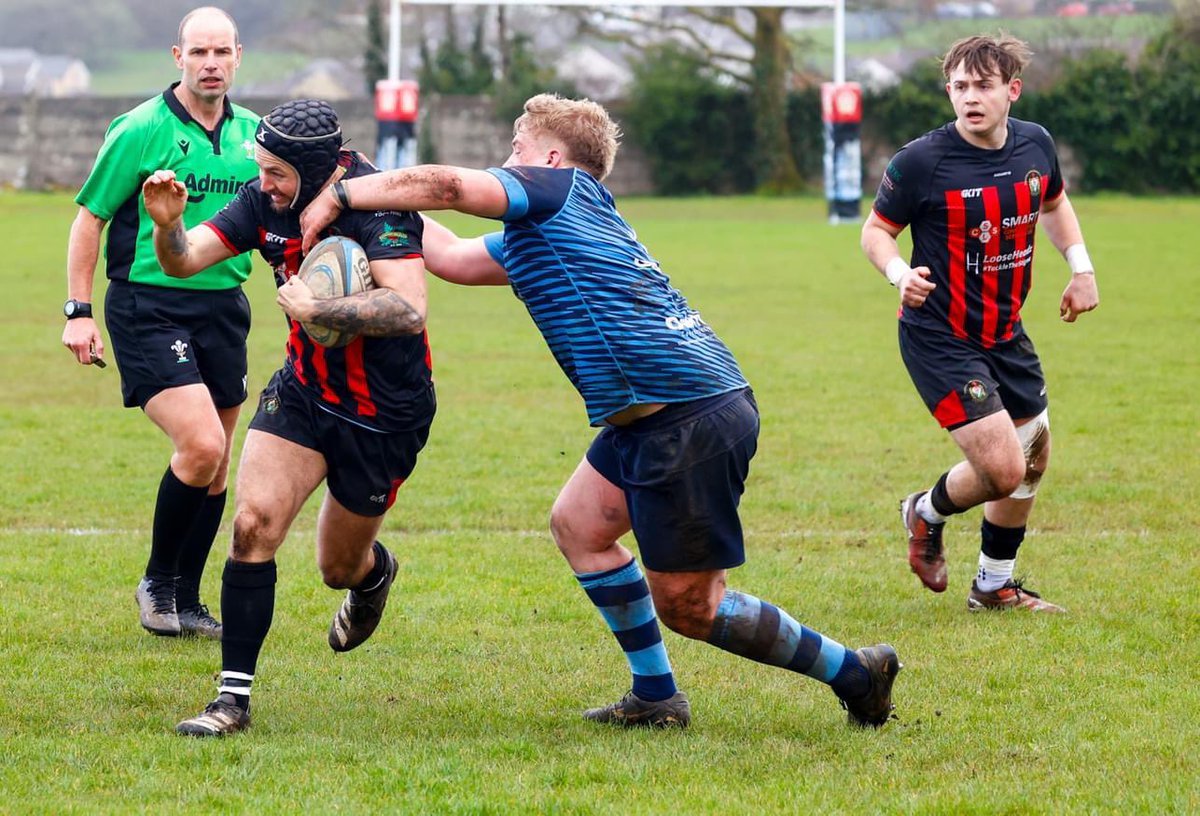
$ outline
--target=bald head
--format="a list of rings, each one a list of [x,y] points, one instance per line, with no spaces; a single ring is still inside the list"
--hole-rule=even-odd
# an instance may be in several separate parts
[[[240,38],[236,23],[230,14],[224,10],[214,6],[204,6],[192,10],[183,17],[179,25],[176,44],[182,51],[185,38],[188,33],[188,29],[194,24],[204,23],[208,28],[214,24],[218,25],[227,24],[232,30],[235,45],[240,45]]]

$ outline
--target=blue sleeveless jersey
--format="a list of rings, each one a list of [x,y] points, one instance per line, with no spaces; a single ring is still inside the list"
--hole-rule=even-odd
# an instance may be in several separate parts
[[[571,168],[509,167],[488,170],[504,184],[509,200],[504,232],[485,236],[490,255],[505,268],[514,293],[523,301],[556,360],[585,401],[591,425],[602,425],[606,418],[634,404],[686,402],[746,387],[747,383],[729,349],[674,287],[617,211],[611,193],[586,172]]]

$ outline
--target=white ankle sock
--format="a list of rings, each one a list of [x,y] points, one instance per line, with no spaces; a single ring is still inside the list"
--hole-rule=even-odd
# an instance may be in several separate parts
[[[1012,576],[1015,566],[1015,559],[1009,560],[1003,560],[993,559],[981,553],[979,559],[979,566],[975,584],[980,591],[987,592],[996,590],[1003,586]]]
[[[946,517],[940,514],[933,506],[930,497],[932,491],[927,491],[918,499],[916,509],[917,513],[928,522],[934,524],[940,524],[945,523]]]

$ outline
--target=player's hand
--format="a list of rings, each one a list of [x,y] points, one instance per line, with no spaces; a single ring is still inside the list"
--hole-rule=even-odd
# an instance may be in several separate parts
[[[303,322],[308,322],[313,313],[313,307],[316,301],[312,291],[308,285],[297,276],[293,276],[277,289],[277,303],[290,318]]]
[[[80,364],[90,365],[103,358],[104,350],[104,344],[94,319],[85,317],[79,317],[67,321],[64,330],[62,338],[63,345],[70,350]]]
[[[341,212],[339,205],[331,189],[327,187],[313,199],[300,215],[300,225],[302,232],[302,252],[307,253],[319,240],[319,233],[335,220]]]
[[[897,287],[900,291],[900,300],[903,305],[912,308],[918,308],[922,306],[931,292],[936,288],[936,284],[928,280],[931,270],[926,266],[917,266],[902,277]]]
[[[188,196],[186,187],[176,179],[175,173],[170,170],[157,170],[143,182],[142,192],[145,209],[155,223],[162,227],[169,226],[182,217]]]
[[[1060,303],[1060,317],[1065,322],[1074,322],[1083,313],[1094,310],[1099,304],[1098,288],[1093,273],[1079,273],[1073,275],[1063,293]]]

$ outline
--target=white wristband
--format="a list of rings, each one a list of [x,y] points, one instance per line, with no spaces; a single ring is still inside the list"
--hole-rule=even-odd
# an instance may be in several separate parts
[[[899,283],[904,275],[912,271],[911,266],[900,257],[898,256],[889,261],[885,267],[884,273],[890,284],[894,287],[898,287]]]
[[[1077,243],[1068,247],[1065,251],[1065,257],[1073,274],[1094,273],[1094,268],[1088,254],[1086,247],[1083,243]]]

